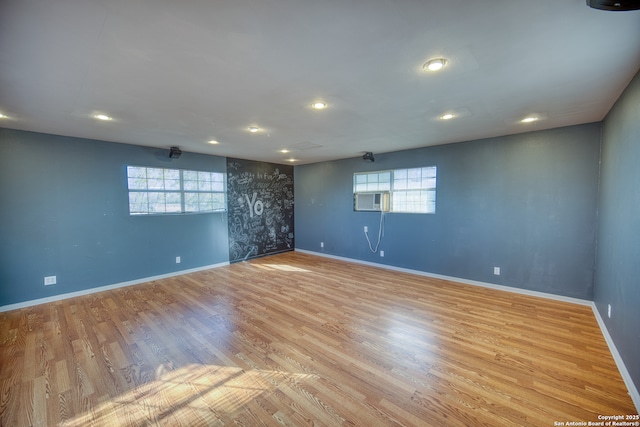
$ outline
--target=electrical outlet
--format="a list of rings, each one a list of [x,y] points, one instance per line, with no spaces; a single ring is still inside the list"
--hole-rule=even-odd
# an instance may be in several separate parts
[[[368,231],[368,227],[366,226],[364,226],[364,232],[367,233]]]
[[[384,256],[384,251],[381,250],[380,253],[380,257],[384,257],[385,255]]]
[[[500,267],[494,267],[494,275],[498,275],[498,277],[501,273],[501,271]]]
[[[611,318],[612,313],[612,309],[611,304],[608,304],[608,308],[607,312],[608,318]]]
[[[176,257],[176,262],[177,264],[181,263],[181,257],[179,256]]]
[[[323,248],[324,248],[324,242],[320,242],[320,247]]]
[[[45,286],[54,285],[57,283],[57,277],[55,276],[48,276],[44,277],[44,284]]]

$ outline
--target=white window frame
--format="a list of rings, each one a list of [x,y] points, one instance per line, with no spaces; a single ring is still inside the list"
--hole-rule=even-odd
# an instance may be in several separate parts
[[[400,213],[435,214],[436,208],[437,166],[426,166],[415,168],[407,168],[390,170],[354,173],[353,180],[353,193],[382,192],[389,191],[391,200],[389,212]]]
[[[127,166],[127,184],[129,200],[129,214],[133,216],[202,213],[226,211],[226,185],[225,174],[220,172],[199,171],[136,166]]]

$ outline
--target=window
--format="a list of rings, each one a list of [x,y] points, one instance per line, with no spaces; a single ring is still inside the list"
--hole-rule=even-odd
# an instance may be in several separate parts
[[[220,211],[225,210],[225,189],[223,173],[128,166],[127,171],[129,198],[129,211],[131,215],[166,214],[206,212]]]
[[[393,170],[354,174],[354,193],[363,192],[372,192],[389,191],[391,196],[391,212],[422,213],[435,213],[436,201],[436,184],[437,166]]]
[[[393,171],[392,211],[397,212],[426,213],[435,213],[436,167],[421,167],[423,168],[402,169]]]
[[[391,171],[387,171],[383,172],[362,173],[354,175],[354,192],[367,192],[386,191],[390,191],[391,179]]]

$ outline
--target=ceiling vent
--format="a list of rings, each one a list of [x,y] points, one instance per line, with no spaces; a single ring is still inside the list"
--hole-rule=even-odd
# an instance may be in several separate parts
[[[623,11],[640,10],[640,0],[586,0],[588,6],[595,9],[611,11]]]

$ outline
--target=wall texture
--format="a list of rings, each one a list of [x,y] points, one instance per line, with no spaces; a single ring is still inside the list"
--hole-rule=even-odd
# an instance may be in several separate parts
[[[596,272],[594,300],[612,338],[638,390],[640,388],[640,170],[640,74],[639,72],[603,121],[603,139]],[[612,315],[609,319],[607,314],[608,304],[612,306]]]
[[[585,299],[592,299],[595,255],[595,240],[600,140],[600,124],[590,124],[530,133],[377,155],[375,163],[368,163],[358,158],[295,167],[295,176],[297,248],[461,278]],[[384,233],[380,247],[385,253],[384,259],[370,251],[362,229],[366,225],[375,245],[380,217],[379,213],[353,212],[353,172],[432,166],[438,166],[436,215],[389,213],[384,215]],[[502,268],[500,277],[493,274],[494,266]]]
[[[209,265],[228,261],[227,213],[133,217],[128,214],[126,166],[130,165],[226,172],[226,158],[187,153],[178,159],[169,159],[167,150],[26,132],[0,129],[0,251],[0,306]],[[57,285],[44,287],[42,279],[52,275],[57,275]],[[181,264],[175,264],[176,255],[181,257]]]

